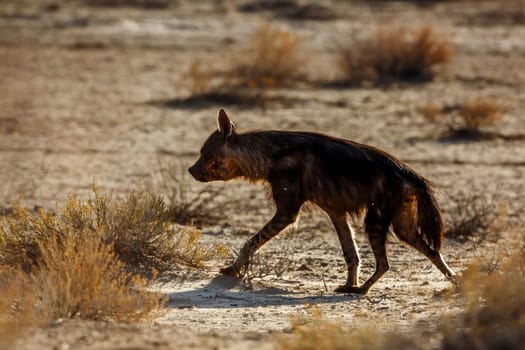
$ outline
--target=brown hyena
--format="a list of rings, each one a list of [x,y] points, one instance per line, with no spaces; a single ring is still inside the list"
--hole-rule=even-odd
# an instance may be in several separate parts
[[[311,202],[326,211],[334,225],[340,241],[348,269],[347,282],[335,291],[347,293],[366,293],[375,282],[389,269],[386,247],[387,232],[391,226],[396,236],[422,253],[450,280],[455,281],[455,275],[444,261],[440,253],[443,237],[443,225],[440,212],[428,181],[417,174],[405,164],[385,152],[367,145],[310,132],[260,131],[238,133],[222,108],[218,116],[218,130],[212,133],[202,147],[199,160],[188,170],[199,181],[229,180],[240,176],[252,181],[264,180],[271,186],[271,193],[276,205],[276,212],[272,219],[241,248],[239,255],[232,265],[221,270],[223,274],[239,277],[243,275],[252,255],[264,244],[296,220],[300,209],[305,202]],[[376,271],[362,286],[358,284],[359,257],[352,231],[347,222],[347,215],[354,215],[365,213],[365,228],[376,262]]]

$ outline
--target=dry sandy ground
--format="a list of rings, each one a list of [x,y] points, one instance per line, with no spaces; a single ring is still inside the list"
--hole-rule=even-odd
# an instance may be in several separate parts
[[[477,3],[463,2],[424,7],[401,3],[371,5],[339,1],[322,2],[338,16],[330,20],[297,21],[281,18],[271,11],[247,13],[236,10],[244,2],[180,1],[165,10],[85,7],[81,2],[2,2],[0,20],[0,205],[6,206],[21,193],[26,205],[52,208],[71,194],[87,196],[93,180],[102,188],[122,193],[140,183],[156,187],[160,164],[174,164],[185,169],[197,158],[200,145],[216,126],[217,104],[168,104],[189,95],[187,68],[194,58],[220,65],[245,48],[249,36],[263,19],[292,30],[304,36],[303,52],[310,57],[307,68],[311,80],[336,78],[334,59],[337,43],[349,33],[370,33],[378,24],[399,23],[414,25],[429,24],[449,38],[455,53],[452,62],[429,84],[398,84],[390,87],[341,89],[311,85],[275,92],[280,96],[293,99],[295,103],[249,108],[224,105],[241,130],[272,128],[312,130],[375,145],[390,152],[436,183],[446,217],[453,217],[449,196],[462,190],[486,193],[507,207],[505,214],[510,225],[502,233],[500,248],[512,249],[512,237],[522,235],[524,199],[525,151],[525,8],[512,5],[499,6],[497,2]],[[227,262],[214,261],[206,271],[187,271],[181,276],[162,279],[157,285],[169,298],[165,315],[145,324],[127,325],[64,321],[44,329],[36,329],[17,343],[18,348],[81,349],[216,349],[272,348],[276,333],[290,332],[292,319],[318,307],[326,317],[353,328],[369,325],[424,335],[429,349],[439,346],[437,328],[444,317],[456,314],[463,306],[460,298],[441,295],[451,287],[427,259],[390,238],[391,269],[366,296],[338,295],[331,291],[345,279],[345,267],[336,234],[323,213],[304,213],[295,232],[284,234],[262,250],[267,265],[285,266],[284,275],[253,278],[251,286],[218,275],[218,268]],[[506,104],[505,118],[495,131],[511,137],[479,142],[436,140],[436,128],[423,120],[415,109],[428,102],[452,103],[480,96],[498,98]],[[218,185],[223,195],[219,200],[230,202],[214,226],[203,226],[204,241],[219,242],[236,249],[272,215],[271,205],[260,187],[239,182]],[[476,256],[489,260],[498,246],[491,244],[478,245],[447,240],[443,253],[453,270],[460,271]],[[362,278],[369,276],[375,267],[364,234],[357,235],[363,261]],[[197,192],[200,185],[192,182],[190,187]]]

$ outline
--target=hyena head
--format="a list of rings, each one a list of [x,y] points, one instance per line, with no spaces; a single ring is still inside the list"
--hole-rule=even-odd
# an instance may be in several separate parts
[[[242,175],[241,171],[237,163],[235,155],[232,148],[236,141],[238,136],[235,132],[234,125],[228,117],[224,109],[220,109],[218,116],[218,130],[212,133],[205,142],[200,151],[200,157],[195,164],[188,169],[191,175],[199,181],[205,182],[217,180],[221,180],[225,181]]]

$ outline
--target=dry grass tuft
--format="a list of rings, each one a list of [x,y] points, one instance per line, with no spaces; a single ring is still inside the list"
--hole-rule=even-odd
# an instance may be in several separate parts
[[[445,329],[445,337],[442,345],[442,349],[523,349],[525,345],[525,293],[525,246],[513,253],[502,265],[500,269],[487,274],[481,270],[479,264],[474,264],[465,272],[461,285],[462,294],[467,298],[467,309],[464,314],[449,323],[449,328]]]
[[[478,130],[483,127],[496,125],[501,121],[503,116],[501,103],[494,100],[478,98],[479,99],[474,99],[463,102],[459,110],[459,114],[464,122],[464,127],[469,130]]]
[[[267,90],[291,85],[304,78],[300,70],[306,61],[305,57],[298,51],[303,39],[296,34],[268,24],[263,24],[256,29],[249,42],[249,47],[246,51],[231,58],[231,63],[225,69],[219,69],[210,64],[205,66],[198,60],[193,61],[190,65],[187,76],[190,82],[190,90],[194,99],[198,97],[215,101],[222,99],[231,103],[242,104],[243,100],[251,104],[264,102],[264,94]]]
[[[148,279],[142,274],[135,275],[135,271],[148,271],[154,279],[158,270],[163,271],[179,265],[200,266],[206,259],[223,254],[223,248],[215,245],[206,246],[199,243],[200,231],[189,227],[173,228],[168,218],[168,212],[161,199],[142,189],[130,192],[122,200],[115,200],[111,194],[102,194],[93,186],[94,198],[82,202],[71,196],[63,207],[57,209],[57,214],[41,210],[34,214],[19,205],[14,206],[13,216],[0,218],[0,335],[21,333],[24,327],[44,324],[60,318],[76,318],[94,320],[109,320],[130,322],[145,318],[153,311],[161,309],[164,301],[160,294],[147,291]],[[8,343],[7,337],[2,337],[3,345]]]
[[[320,313],[314,311],[308,319],[297,319],[292,322],[293,331],[291,335],[284,335],[277,338],[276,349],[281,350],[328,350],[353,349],[357,350],[380,349],[421,349],[418,343],[403,335],[399,334],[381,332],[373,329],[367,329],[347,330],[342,328],[338,322],[325,320],[321,317]]]
[[[451,197],[450,200],[453,204],[453,209],[450,211],[454,214],[446,219],[446,237],[453,238],[462,241],[472,240],[477,242],[481,242],[490,237],[494,239],[499,238],[496,231],[501,231],[501,228],[505,226],[505,206],[497,202],[493,195],[476,191],[472,192],[465,192],[461,191]]]
[[[294,264],[293,251],[289,245],[284,245],[278,254],[266,254],[259,252],[252,257],[242,279],[243,284],[245,288],[252,290],[254,280],[259,280],[270,277],[281,278],[283,274],[291,270]]]
[[[19,270],[5,266],[0,266],[0,349],[8,348],[12,341],[26,331],[28,326],[37,324],[42,321],[35,317],[34,306],[38,300],[33,289],[28,288],[28,277]]]
[[[148,280],[143,277],[125,272],[125,265],[118,259],[111,246],[103,244],[97,237],[88,235],[79,235],[75,232],[70,232],[65,237],[49,239],[44,245],[41,241],[40,247],[42,255],[37,267],[29,275],[16,268],[1,265],[2,273],[0,277],[0,332],[21,332],[24,327],[42,325],[60,318],[75,318],[93,320],[108,320],[129,322],[141,319],[162,308],[164,301],[160,294],[147,291]]]
[[[173,268],[178,264],[200,267],[205,259],[224,254],[221,246],[204,246],[198,243],[200,232],[192,228],[173,228],[169,219],[169,213],[162,199],[142,189],[129,192],[123,200],[115,200],[111,194],[101,194],[95,186],[93,191],[95,197],[84,202],[71,196],[64,207],[60,209],[57,215],[40,209],[36,215],[31,215],[26,209],[16,204],[13,216],[4,218],[0,222],[0,265],[15,266],[22,266],[25,271],[30,271],[43,256],[43,250],[50,240],[63,239],[73,232],[81,239],[95,237],[105,244],[112,246],[119,259],[123,261],[131,270],[150,270],[165,271]]]
[[[466,100],[458,104],[439,106],[433,103],[429,103],[418,108],[419,113],[429,122],[435,124],[446,127],[446,131],[441,136],[447,138],[453,137],[472,138],[481,138],[484,136],[491,136],[491,134],[483,132],[483,128],[496,125],[500,123],[503,117],[504,108],[502,103],[496,100],[487,98],[475,98]]]
[[[417,111],[423,116],[426,121],[433,123],[439,123],[443,121],[444,114],[444,109],[436,104],[431,102],[429,102],[417,108]]]
[[[305,63],[305,59],[299,54],[299,47],[302,42],[302,38],[294,33],[275,27],[269,24],[264,24],[259,26],[253,35],[249,50],[250,54],[239,60],[236,67],[229,73],[240,78],[240,85],[251,89],[262,88],[271,88],[285,86],[301,78],[300,67]]]
[[[451,49],[446,39],[436,34],[430,26],[426,26],[416,29],[409,29],[404,27],[390,28],[379,28],[373,36],[360,39],[355,39],[348,43],[340,46],[337,62],[344,75],[343,81],[350,83],[358,83],[371,82],[375,83],[386,82],[393,80],[427,80],[432,78],[434,66],[448,63],[452,57]]]
[[[95,236],[85,235],[79,235],[75,231],[61,239],[51,239],[42,250],[41,268],[30,276],[30,288],[34,289],[40,300],[36,305],[36,313],[41,319],[54,320],[60,318],[76,318],[94,320],[110,320],[130,322],[142,319],[153,311],[161,308],[164,302],[160,294],[147,291],[148,281],[143,277],[125,272],[125,264],[120,261],[110,245],[105,244]]]

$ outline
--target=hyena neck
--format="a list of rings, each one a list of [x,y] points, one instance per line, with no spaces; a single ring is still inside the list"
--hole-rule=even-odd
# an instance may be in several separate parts
[[[241,170],[243,177],[250,181],[255,181],[267,180],[271,163],[272,155],[275,145],[265,132],[251,132],[243,134],[239,134],[237,142],[231,149],[232,154]]]

